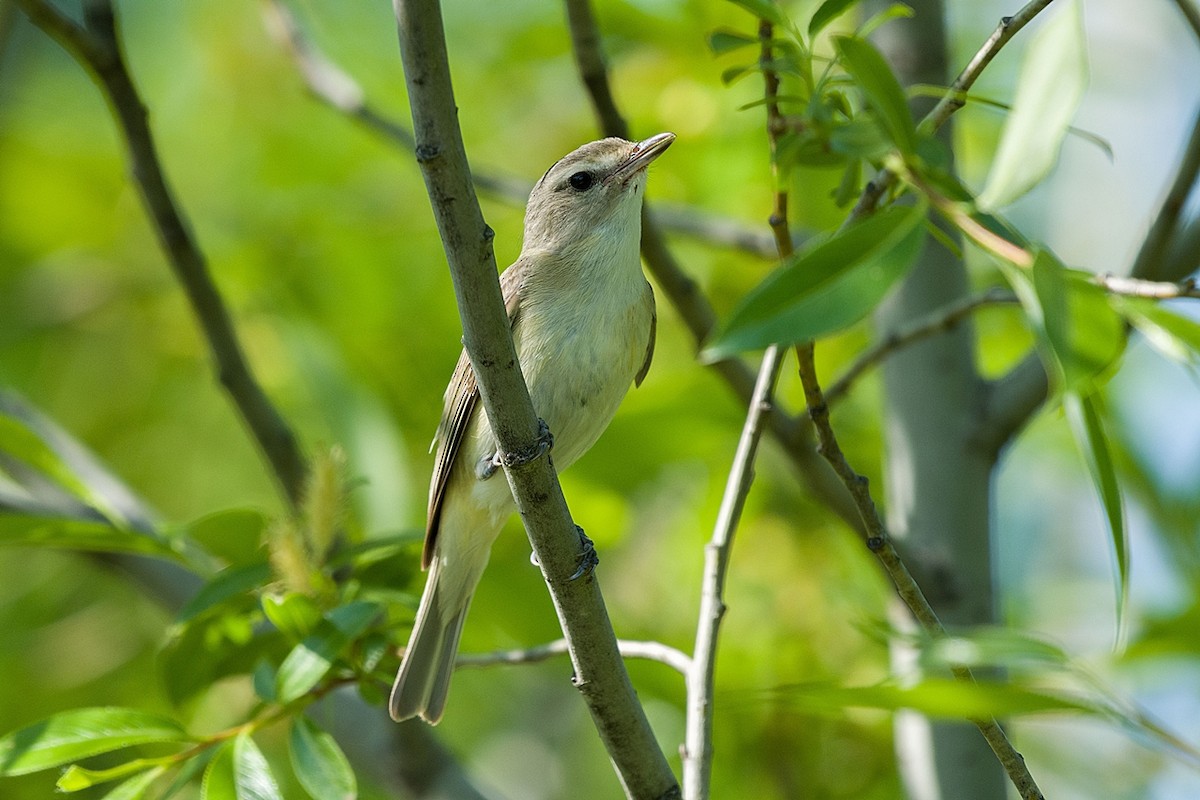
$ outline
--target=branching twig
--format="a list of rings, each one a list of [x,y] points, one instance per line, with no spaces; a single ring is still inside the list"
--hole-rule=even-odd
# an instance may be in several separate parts
[[[931,133],[936,131],[958,110],[965,104],[965,95],[1004,45],[1054,0],[1032,0],[1012,16],[1003,18],[990,37],[976,53],[952,83],[947,92],[921,122],[921,129]],[[885,167],[880,169],[864,189],[848,219],[855,220],[871,214],[896,182],[897,174],[889,168]]]
[[[304,485],[305,463],[294,433],[271,402],[249,368],[228,311],[209,272],[206,260],[169,188],[156,151],[145,108],[126,67],[113,8],[109,0],[88,0],[84,5],[84,28],[43,0],[16,0],[32,21],[57,40],[97,79],[124,135],[133,177],[161,244],[201,326],[219,378],[268,461],[291,506],[298,506]]]
[[[456,668],[535,663],[569,653],[567,640],[561,638],[545,644],[530,648],[506,650],[477,654],[460,654],[456,661]],[[623,658],[636,658],[655,661],[666,665],[685,676],[688,674],[691,660],[686,654],[665,644],[655,641],[618,640],[617,644]]]
[[[842,399],[863,373],[897,351],[917,342],[952,329],[966,317],[985,306],[1001,304],[1016,303],[1017,299],[1012,292],[1000,287],[994,287],[984,292],[964,298],[943,308],[937,309],[925,316],[911,321],[903,327],[892,331],[858,356],[848,369],[824,393],[826,403],[832,405]]]
[[[498,280],[489,227],[485,224],[472,188],[452,90],[440,6],[437,0],[396,0],[395,6],[404,72],[412,114],[416,150],[450,268],[464,331],[464,345],[470,356],[485,410],[501,453],[538,452],[539,425],[517,359]],[[522,466],[506,467],[507,477],[555,606],[571,654],[576,686],[580,689],[627,795],[633,798],[670,798],[679,796],[678,785],[648,723],[625,670],[594,572],[573,580],[583,551],[553,468],[548,458],[536,458]]]

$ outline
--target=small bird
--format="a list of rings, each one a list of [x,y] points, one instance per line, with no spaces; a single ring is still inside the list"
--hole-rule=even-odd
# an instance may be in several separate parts
[[[661,133],[637,143],[610,137],[583,145],[554,164],[535,185],[528,199],[521,256],[499,276],[516,350],[535,410],[552,433],[554,466],[564,470],[592,446],[610,422],[631,383],[640,384],[648,372],[654,348],[656,319],[653,291],[642,273],[639,253],[641,214],[647,167],[676,139],[673,133]],[[479,396],[472,367],[464,349],[446,392],[444,409],[435,440],[437,450],[431,484],[422,565],[429,573],[414,625],[391,695],[389,712],[397,722],[417,716],[434,725],[442,718],[459,642],[470,601],[488,561],[492,545],[515,506],[508,484],[498,472],[497,445]]]

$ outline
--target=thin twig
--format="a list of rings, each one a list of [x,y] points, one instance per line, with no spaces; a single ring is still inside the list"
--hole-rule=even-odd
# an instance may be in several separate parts
[[[965,95],[1004,45],[1054,0],[1034,0],[1009,17],[1004,17],[988,39],[972,58],[952,83],[941,99],[921,121],[920,127],[923,132],[935,133],[957,111],[965,104]],[[865,187],[850,215],[849,220],[855,220],[873,213],[883,198],[896,183],[897,173],[888,167],[882,167]]]
[[[484,221],[472,188],[451,82],[439,0],[396,0],[395,7],[404,73],[412,113],[417,159],[423,174],[450,269],[464,330],[463,343],[470,357],[484,408],[501,453],[538,452],[539,425],[517,358],[497,276],[490,229]],[[537,457],[521,466],[505,467],[508,481],[551,595],[571,654],[575,686],[580,690],[626,794],[632,798],[678,798],[678,784],[639,703],[622,660],[594,571],[574,580],[584,547],[572,520],[550,459]]]
[[[15,0],[36,24],[56,39],[83,65],[96,76],[124,135],[133,177],[162,247],[184,291],[203,332],[219,378],[269,463],[291,507],[298,507],[303,489],[306,466],[294,433],[271,402],[248,366],[228,311],[209,272],[206,260],[168,185],[158,157],[145,108],[128,71],[117,32],[115,13],[110,0],[90,0],[84,4],[85,29],[43,0]]]
[[[1017,299],[1011,291],[1000,287],[994,287],[979,294],[966,297],[912,321],[902,327],[892,331],[858,356],[848,369],[824,393],[826,403],[833,405],[843,398],[863,373],[897,351],[932,336],[951,330],[965,318],[981,308],[992,305],[1016,303]]]
[[[456,660],[456,667],[487,667],[497,665],[512,665],[541,662],[557,656],[569,654],[569,644],[561,638],[536,647],[505,650],[476,654],[459,654]],[[686,676],[690,668],[691,660],[687,654],[660,642],[618,639],[617,643],[622,657],[657,661]]]
[[[1173,181],[1131,267],[1130,274],[1136,278],[1160,280],[1167,280],[1181,276],[1167,274],[1168,253],[1177,230],[1183,209],[1200,173],[1200,111],[1198,111],[1179,166]],[[1186,4],[1188,0],[1181,0],[1181,5]]]
[[[686,726],[683,754],[683,777],[684,797],[688,800],[705,800],[709,797],[713,758],[714,694],[718,636],[725,611],[724,590],[735,535],[754,476],[754,464],[765,421],[771,415],[773,394],[782,366],[782,350],[774,344],[765,350],[712,536],[706,548],[697,629],[691,667],[687,677]],[[781,116],[776,100],[779,84],[776,74],[771,70],[773,25],[763,20],[759,30],[761,48],[760,61],[764,68],[767,127],[772,147],[772,169],[778,185],[778,163],[775,149]],[[791,256],[792,243],[787,231],[787,193],[779,191],[769,224],[781,259]]]

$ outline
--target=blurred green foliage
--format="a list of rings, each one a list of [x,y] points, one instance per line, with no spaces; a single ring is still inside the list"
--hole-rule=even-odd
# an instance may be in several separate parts
[[[120,4],[128,58],[147,105],[169,179],[201,243],[257,373],[314,456],[340,447],[346,458],[325,507],[286,524],[271,477],[213,377],[205,348],[130,183],[120,141],[96,87],[61,49],[16,14],[0,51],[0,388],[11,388],[88,446],[173,529],[199,542],[208,558],[194,570],[212,582],[174,619],[101,558],[44,549],[0,550],[0,685],[22,689],[0,693],[0,734],[72,707],[124,706],[179,717],[193,734],[209,734],[241,723],[259,702],[290,701],[353,676],[367,685],[387,680],[421,583],[415,564],[431,458],[425,452],[459,346],[460,325],[422,182],[410,155],[309,97],[285,48],[267,34],[258,4],[205,0],[180,3],[129,0]],[[898,794],[888,710],[921,702],[922,689],[891,686],[883,622],[891,595],[862,544],[800,489],[789,462],[768,442],[737,540],[718,666],[715,797],[890,798]],[[714,374],[696,362],[694,344],[660,292],[659,341],[653,370],[594,449],[562,479],[574,515],[598,545],[605,592],[619,635],[691,648],[703,554],[744,412]],[[753,36],[756,22],[732,3],[639,0],[598,7],[618,101],[638,136],[672,129],[680,138],[653,170],[648,195],[764,226],[772,196],[762,118],[759,80],[721,81],[735,56],[716,57],[703,45],[717,29]],[[557,5],[520,2],[445,4],[446,24],[463,133],[474,167],[532,180],[557,157],[596,135]],[[563,660],[459,673],[440,733],[482,781],[515,798],[615,797],[616,782]],[[374,106],[402,120],[408,115],[390,5],[304,0],[293,5],[315,42],[361,84]],[[497,545],[465,630],[464,652],[519,647],[557,638],[557,623],[516,521]],[[775,265],[680,237],[675,252],[725,319]],[[298,797],[306,781],[346,781],[337,753],[317,727],[268,725],[255,739],[274,766],[308,753],[293,779],[276,767],[284,797]],[[829,230],[842,220],[843,172],[799,161],[788,178],[796,229]],[[659,663],[632,662],[631,675],[673,765],[683,736],[683,682]],[[869,376],[837,411],[836,424],[852,463],[876,480],[881,459],[877,383]],[[998,310],[979,316],[982,368],[997,375],[1027,350],[1034,338],[1015,311]],[[1159,621],[1131,652],[1149,660],[1158,647],[1197,663],[1191,606]],[[483,197],[502,265],[519,252],[522,209]],[[834,377],[869,340],[862,325],[821,342],[819,368]],[[47,797],[52,779],[36,774],[3,780],[3,796],[15,800]],[[244,736],[212,756],[214,781],[259,752]],[[1118,430],[1117,462],[1146,498],[1159,493]],[[1020,695],[973,699],[1001,710],[1063,708],[1065,701]],[[1160,523],[1186,549],[1194,505],[1180,499]],[[886,128],[915,136],[883,86],[876,109]],[[250,591],[269,576],[267,549],[244,546],[259,539],[274,541],[275,590],[261,598]],[[1025,641],[1000,647],[986,663],[1005,663],[1039,650]],[[971,143],[996,136],[994,117],[959,134]],[[789,409],[800,407],[799,382],[786,375],[779,394]],[[1043,675],[1075,675],[1055,653],[1039,662]],[[347,533],[348,550],[331,550],[323,533],[332,525]],[[228,642],[245,645],[231,662],[205,658]],[[1098,704],[1083,709],[1137,722],[1133,714]],[[882,137],[855,129],[858,146],[877,148]],[[812,25],[852,30],[851,15]],[[974,275],[981,286],[998,281],[993,267]],[[948,701],[934,684],[925,710]],[[870,696],[843,690],[880,684]],[[799,20],[820,4],[801,3]]]

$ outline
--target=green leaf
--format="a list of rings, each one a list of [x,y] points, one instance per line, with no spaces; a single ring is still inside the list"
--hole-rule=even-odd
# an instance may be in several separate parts
[[[248,733],[243,732],[238,735],[233,744],[233,768],[237,800],[283,800],[282,795],[268,764],[261,751]]]
[[[221,571],[203,586],[191,599],[179,613],[178,621],[185,622],[221,605],[234,598],[245,598],[254,590],[267,582],[271,575],[270,565],[263,562],[246,566],[230,567]]]
[[[893,144],[904,154],[913,154],[916,149],[916,134],[915,125],[904,93],[894,74],[880,53],[868,42],[862,39],[842,36],[834,39],[843,64],[864,92],[868,103],[875,111]]]
[[[1175,313],[1159,301],[1143,298],[1113,296],[1111,300],[1118,311],[1130,321],[1154,348],[1167,357],[1184,364],[1196,364],[1200,355],[1200,323],[1194,320]]]
[[[766,20],[777,26],[784,28],[790,27],[790,24],[783,12],[772,0],[729,0],[734,4],[743,8],[758,18]]]
[[[155,780],[165,772],[165,767],[159,766],[134,776],[123,782],[104,795],[102,800],[141,800]]]
[[[331,669],[336,659],[355,637],[365,631],[379,612],[380,607],[374,603],[356,602],[334,609],[316,629],[289,653],[279,668],[276,680],[276,695],[280,703],[290,703],[303,695],[320,681]]]
[[[804,684],[781,687],[779,691],[791,706],[807,712],[840,714],[848,707],[876,708],[891,711],[910,709],[935,717],[955,719],[1001,717],[1052,711],[1094,711],[1091,707],[1078,700],[1046,691],[1032,690],[1009,684],[991,683],[967,683],[949,679],[929,678],[910,686],[899,686],[889,683],[860,687],[846,687],[820,683]]]
[[[728,29],[719,29],[709,33],[708,42],[710,49],[714,55],[723,55],[749,46],[758,45],[760,40],[756,37]]]
[[[911,7],[902,3],[893,3],[887,8],[872,16],[856,31],[856,36],[862,39],[868,39],[873,32],[886,23],[894,19],[915,17],[915,12]]]
[[[1085,91],[1088,79],[1088,68],[1081,5],[1077,0],[1069,0],[1032,39],[1020,72],[1011,115],[1004,129],[986,186],[977,201],[980,209],[994,210],[1010,204],[1042,180],[1051,170]]]
[[[261,600],[262,607],[269,621],[292,642],[299,642],[313,630],[321,621],[322,617],[320,609],[314,601],[306,595],[296,592],[290,592],[283,595],[264,594]]]
[[[154,800],[169,800],[182,791],[190,786],[197,775],[203,772],[217,753],[212,748],[201,751],[184,762],[166,787]]]
[[[157,742],[187,742],[192,740],[179,724],[170,719],[132,709],[115,707],[73,709],[60,713],[0,738],[0,776],[20,775],[45,769],[94,755],[141,744]]]
[[[1117,570],[1117,610],[1118,628],[1122,627],[1128,594],[1129,556],[1129,545],[1125,527],[1123,501],[1114,465],[1112,454],[1100,415],[1097,394],[1083,395],[1069,391],[1064,397],[1064,406],[1075,439],[1083,455],[1103,506],[1109,528]]]
[[[23,514],[0,513],[0,546],[24,546],[96,552],[127,553],[159,557],[187,565],[185,557],[167,542],[152,535],[116,527],[111,522],[49,517]]]
[[[813,15],[809,22],[808,31],[810,38],[814,38],[835,19],[860,0],[825,0]]]
[[[205,771],[201,786],[201,800],[239,800],[236,788],[234,765],[233,742],[227,742],[217,750]]]
[[[252,685],[257,695],[264,701],[268,703],[274,703],[277,699],[275,692],[276,682],[276,673],[273,665],[264,659],[256,664],[252,674]]]
[[[289,741],[289,751],[294,772],[304,789],[316,800],[354,800],[357,796],[357,786],[354,773],[346,757],[332,736],[319,728],[302,714],[295,719]]]
[[[75,496],[114,522],[123,519],[102,494],[93,490],[37,433],[20,420],[0,412],[0,452],[16,459],[46,476]]]
[[[890,149],[890,143],[882,135],[878,126],[861,120],[853,120],[847,123],[838,125],[830,132],[830,146],[834,151],[850,157],[872,161],[880,160]]]
[[[243,566],[262,560],[262,537],[267,524],[267,518],[262,512],[255,509],[242,508],[225,510],[203,516],[183,527],[182,533],[201,544],[207,551],[234,566]]]
[[[1041,342],[1048,369],[1065,390],[1086,394],[1094,391],[1100,379],[1113,365],[1124,351],[1127,335],[1123,320],[1115,310],[1106,291],[1092,283],[1091,273],[1066,269],[1049,250],[1034,250],[1034,264],[1028,273],[997,260],[1021,302]]]
[[[233,675],[250,674],[261,659],[277,664],[288,652],[288,644],[282,636],[273,630],[255,631],[256,611],[253,616],[240,613],[207,614],[176,628],[161,652],[158,666],[170,701],[177,705],[209,688],[220,679]]]
[[[868,313],[915,261],[924,240],[925,206],[892,207],[799,253],[767,277],[734,311],[726,327],[702,355],[709,360],[718,360],[744,350],[815,339],[855,323]]]
[[[99,770],[88,769],[74,764],[68,767],[57,781],[56,786],[60,791],[69,792],[78,791],[97,784],[109,782],[137,772],[145,771],[159,764],[159,759],[136,759],[111,768]]]

